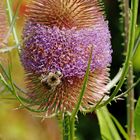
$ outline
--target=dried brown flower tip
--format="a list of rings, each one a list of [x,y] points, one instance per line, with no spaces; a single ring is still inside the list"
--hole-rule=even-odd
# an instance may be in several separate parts
[[[100,6],[98,0],[32,0],[31,3],[28,4],[26,14],[28,19],[37,23],[40,23],[44,25],[51,26],[56,26],[60,28],[64,27],[69,29],[73,27],[80,28],[86,27],[90,27],[94,25],[101,18],[103,14]]]

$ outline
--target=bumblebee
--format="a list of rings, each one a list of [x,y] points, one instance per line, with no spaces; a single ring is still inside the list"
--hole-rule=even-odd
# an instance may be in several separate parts
[[[61,80],[63,76],[61,72],[59,71],[54,72],[56,73],[50,72],[47,74],[42,74],[41,77],[41,83],[45,86],[46,86],[48,90],[53,90],[53,92],[56,88],[61,82]]]

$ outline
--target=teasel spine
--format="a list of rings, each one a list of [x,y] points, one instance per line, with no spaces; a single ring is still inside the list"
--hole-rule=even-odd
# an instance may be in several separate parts
[[[44,0],[40,1],[38,0],[34,0],[30,2],[29,2],[27,6],[26,16],[27,20],[31,20],[31,21],[45,25],[50,27],[55,26],[62,28],[64,27],[70,29],[75,26],[78,30],[79,29],[87,27],[92,27],[95,23],[99,22],[101,15],[103,15],[104,14],[102,9],[101,7],[101,3],[98,2],[98,0],[89,0],[85,1],[81,0],[71,0],[67,1],[63,0]]]

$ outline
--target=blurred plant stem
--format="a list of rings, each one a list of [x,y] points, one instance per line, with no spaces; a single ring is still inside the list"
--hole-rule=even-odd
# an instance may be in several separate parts
[[[130,90],[127,97],[127,132],[129,136],[130,140],[134,140],[135,138],[134,123],[134,100],[135,102],[134,93],[134,88]],[[132,61],[129,67],[128,77],[127,82],[127,86],[128,88],[132,86],[133,84],[133,70]]]
[[[125,35],[125,48],[127,51],[128,47],[133,48],[134,48],[135,36],[136,29],[136,25],[138,9],[138,1],[140,0],[132,0],[131,3],[131,11],[130,11],[129,6],[129,0],[123,0],[124,6],[124,19]],[[133,88],[128,92],[127,101],[127,132],[130,140],[135,140],[134,123],[134,100],[135,102],[134,95],[134,90]],[[133,69],[132,60],[130,60],[129,65],[128,75],[127,82],[127,88],[131,87],[133,84],[134,83],[133,78]],[[129,12],[129,11],[132,12],[130,13]],[[129,14],[130,15],[130,19],[129,16]]]
[[[18,52],[20,49],[20,44],[17,33],[16,29],[15,24],[17,17],[20,6],[22,2],[22,0],[19,0],[16,8],[16,12],[13,14],[11,1],[10,0],[6,0],[6,3],[8,11],[9,18],[10,28],[7,36],[5,40],[5,44],[6,43],[11,32],[12,31],[15,42],[18,48]]]
[[[69,126],[70,122],[70,115],[68,113],[64,113],[63,127],[63,140],[71,140],[70,135],[70,124]]]

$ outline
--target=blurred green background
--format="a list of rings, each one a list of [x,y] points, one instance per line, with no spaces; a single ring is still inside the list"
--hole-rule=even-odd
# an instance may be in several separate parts
[[[19,103],[13,99],[14,100],[7,100],[1,99],[1,97],[5,97],[4,93],[0,93],[1,94],[0,99],[0,140],[57,140],[61,139],[60,132],[57,120],[55,118],[51,119],[47,119],[43,121],[34,114],[26,110],[18,110],[15,108],[19,106]],[[116,0],[104,0],[107,20],[109,20],[109,26],[111,33],[112,37],[113,59],[111,70],[111,80],[115,76],[122,64],[124,60],[124,48],[123,43],[124,39],[122,35],[123,31],[123,24],[121,21],[121,10],[119,6],[121,4]],[[77,127],[77,134],[80,140],[101,140],[100,134],[97,117],[95,113],[88,114],[85,116],[79,113],[79,119],[76,125]],[[16,50],[9,54],[4,54],[0,56],[4,65],[6,67],[9,62],[13,64],[12,67],[12,76],[15,82],[21,87],[25,88],[24,81],[24,72],[22,67],[20,63],[18,54]],[[120,122],[124,127],[126,124],[126,100],[119,100],[121,101],[113,102],[108,107],[110,111]],[[24,22],[24,17],[25,5],[28,0],[23,0],[22,4],[19,11],[19,17],[17,21],[16,27],[18,31],[18,37],[21,38],[21,33]],[[136,78],[140,76],[140,45],[134,57],[134,64],[135,76]],[[140,94],[140,83],[135,90],[135,94],[136,100]],[[16,10],[16,5],[18,0],[12,0],[13,10]],[[124,84],[121,91],[125,91],[126,85]],[[9,45],[13,45],[12,36]],[[6,97],[10,97],[9,93],[6,93]],[[138,21],[140,24],[140,15]],[[2,86],[0,90],[1,91]],[[139,28],[140,31],[140,27]]]

